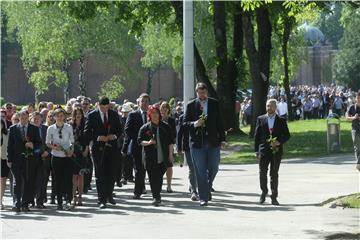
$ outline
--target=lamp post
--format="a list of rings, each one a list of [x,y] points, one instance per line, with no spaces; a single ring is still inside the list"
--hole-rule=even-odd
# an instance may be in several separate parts
[[[184,86],[183,87],[183,93],[184,107],[185,109],[187,104],[190,99],[194,98],[194,87],[195,89],[194,82],[194,45],[193,22],[194,24],[193,17],[193,1],[183,0],[183,72],[184,70],[183,77],[184,77],[183,82]]]

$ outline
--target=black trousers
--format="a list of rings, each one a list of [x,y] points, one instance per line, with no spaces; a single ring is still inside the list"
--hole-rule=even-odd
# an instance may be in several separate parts
[[[116,169],[117,164],[118,150],[116,147],[112,147],[94,146],[93,151],[93,157],[95,169],[95,175],[96,185],[98,197],[99,202],[105,204],[112,196],[114,188],[115,179],[117,168]]]
[[[140,196],[145,188],[145,173],[146,175],[145,169],[142,162],[142,156],[141,152],[139,153],[134,154],[134,159],[133,157],[134,162],[135,176],[135,180],[134,195]]]
[[[93,173],[93,161],[91,157],[89,156],[88,155],[87,160],[86,167],[90,170],[89,173],[85,174],[84,177],[84,188],[88,189],[86,190],[90,189],[91,182]]]
[[[52,159],[53,175],[55,182],[55,192],[57,199],[58,205],[62,205],[63,201],[63,197],[65,197],[67,202],[71,202],[72,200],[72,161],[70,158],[66,157],[57,157],[53,156]]]
[[[153,198],[157,199],[161,199],[161,197],[160,195],[163,183],[163,177],[167,169],[164,164],[165,163],[162,163],[158,164],[147,164],[147,166],[146,170],[148,174],[149,180]]]
[[[121,149],[118,149],[117,151],[118,153],[116,157],[117,158],[116,165],[116,170],[117,168],[116,173],[115,180],[118,184],[119,183],[122,177],[124,166],[124,159],[121,153]]]
[[[35,195],[36,203],[37,205],[41,205],[45,202],[47,194],[47,188],[50,172],[50,160],[51,159],[47,158],[46,159],[42,159],[38,160],[36,168],[36,180]]]
[[[123,160],[123,178],[126,180],[132,180],[134,179],[133,172],[134,167],[133,160],[131,156],[126,155]]]
[[[267,180],[267,176],[269,165],[270,167],[270,185],[272,194],[271,197],[273,198],[277,198],[278,194],[278,173],[281,161],[281,155],[278,153],[273,154],[271,153],[267,153],[269,154],[260,155],[259,167],[260,183],[260,187],[262,191],[263,195],[268,193]]]
[[[11,169],[12,174],[14,179],[13,183],[14,195],[14,206],[19,207],[17,208],[23,207],[27,207],[33,200],[34,193],[35,189],[35,176],[36,162],[34,158],[28,159],[21,159],[21,162],[16,163]]]

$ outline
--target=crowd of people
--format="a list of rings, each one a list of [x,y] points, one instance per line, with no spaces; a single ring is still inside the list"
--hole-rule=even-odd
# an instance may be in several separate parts
[[[220,150],[225,148],[225,134],[218,100],[208,97],[207,85],[199,82],[196,86],[196,98],[189,101],[184,112],[182,102],[176,102],[175,107],[162,100],[151,105],[149,95],[145,93],[141,94],[134,103],[125,100],[121,105],[110,101],[107,97],[102,97],[94,104],[90,98],[82,96],[70,99],[64,107],[48,102],[41,102],[36,106],[29,104],[18,111],[14,104],[6,103],[1,110],[1,209],[5,208],[3,201],[7,179],[10,179],[10,191],[13,198],[12,210],[16,212],[29,212],[31,207],[46,208],[45,203],[56,204],[58,210],[70,210],[83,205],[83,194],[87,194],[89,190],[93,190],[91,183],[94,175],[99,209],[107,208],[107,204],[115,205],[114,186],[121,187],[130,182],[134,182],[133,199],[140,199],[147,194],[145,180],[147,174],[152,195],[152,205],[160,206],[164,177],[166,178],[166,192],[173,193],[172,184],[174,157],[175,152],[184,157],[189,168],[189,196],[192,201],[199,201],[200,206],[207,206],[212,199],[213,183],[219,168]],[[259,203],[264,203],[268,194],[267,181],[267,173],[270,168],[271,203],[278,206],[278,173],[283,152],[283,145],[291,138],[287,125],[286,100],[282,91],[271,87],[265,114],[257,118],[254,138],[256,156],[259,162],[260,187],[262,192]],[[346,115],[349,121],[352,121],[354,145],[359,169],[360,163],[359,145],[360,93],[354,94],[350,89],[345,92],[323,87],[312,88],[304,87],[291,88],[295,99],[302,103],[305,118],[321,117],[321,108],[326,100],[329,111],[342,115],[345,101],[349,103],[355,98],[356,104],[351,105]],[[51,192],[46,191],[50,182]],[[307,109],[307,101],[312,102]],[[348,100],[341,99],[344,95]],[[306,113],[309,108],[312,112]]]
[[[12,210],[16,212],[28,212],[31,207],[46,208],[45,203],[57,204],[57,210],[69,210],[84,204],[83,195],[92,189],[91,181],[94,174],[99,208],[104,209],[109,204],[116,204],[114,197],[114,185],[120,187],[130,182],[134,183],[134,199],[139,199],[146,193],[145,178],[147,173],[153,198],[152,204],[158,207],[161,203],[161,194],[164,175],[166,179],[166,192],[173,193],[172,184],[174,157],[174,151],[185,155],[189,170],[189,187],[191,201],[199,201],[203,207],[211,197],[212,182],[217,172],[220,155],[220,146],[224,146],[225,134],[219,116],[219,107],[217,101],[206,97],[207,89],[205,85],[199,85],[197,91],[202,93],[202,98],[196,98],[186,114],[183,111],[182,103],[178,102],[172,108],[166,100],[150,105],[150,96],[142,93],[135,103],[125,100],[121,105],[109,101],[108,97],[102,97],[94,104],[90,98],[82,96],[70,99],[64,107],[50,102],[41,102],[36,106],[29,104],[18,111],[13,103],[6,103],[1,110],[1,209],[5,208],[3,200],[7,179],[10,179],[10,189],[13,199]],[[190,152],[195,144],[198,150],[196,153],[203,163],[195,166]],[[214,155],[205,154],[202,148],[213,151]],[[208,167],[206,161],[209,156],[212,165]],[[46,193],[49,182],[51,186],[51,193]],[[205,120],[208,112],[213,112],[210,118]],[[197,119],[201,115],[206,117]],[[221,142],[217,136],[221,136]]]
[[[285,89],[273,86],[269,88],[268,98],[273,98],[278,100],[277,113],[282,117],[287,118],[289,117],[288,104],[291,104],[292,113],[291,114],[294,120],[307,119],[325,119],[331,114],[335,114],[340,117],[344,116],[349,106],[355,103],[356,93],[349,88],[334,85],[326,86],[312,86],[301,85],[290,87],[290,100],[287,99]],[[244,98],[243,102],[241,104],[241,124],[246,125],[252,121],[252,108],[251,97],[249,96]]]

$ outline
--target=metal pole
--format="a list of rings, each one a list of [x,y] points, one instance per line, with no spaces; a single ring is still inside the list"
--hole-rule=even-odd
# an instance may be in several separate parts
[[[183,78],[184,76],[183,83],[184,81],[183,93],[184,107],[185,109],[187,104],[190,99],[194,98],[194,88],[195,90],[194,81],[194,45],[193,22],[194,24],[193,17],[193,1],[183,0],[183,65],[184,63],[183,70],[184,71]]]

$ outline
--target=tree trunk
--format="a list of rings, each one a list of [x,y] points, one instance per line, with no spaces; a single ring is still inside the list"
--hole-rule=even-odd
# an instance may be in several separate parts
[[[291,21],[288,16],[284,16],[284,30],[282,40],[282,50],[284,61],[284,82],[283,82],[287,99],[288,111],[289,120],[293,120],[293,114],[291,102],[290,88],[289,77],[289,70],[288,49],[288,43],[291,31],[292,26]]]
[[[271,41],[271,25],[267,6],[259,8],[256,12],[256,17],[258,33],[258,51],[255,46],[254,35],[254,31],[252,23],[251,13],[247,12],[243,14],[243,28],[245,39],[245,47],[249,62],[253,86],[252,99],[252,121],[251,125],[250,136],[253,136],[257,117],[265,113],[265,108],[269,84],[270,61]]]
[[[230,87],[229,94],[234,100],[234,107],[233,111],[235,112],[236,91],[239,85],[238,77],[242,77],[240,75],[240,70],[238,66],[242,59],[243,47],[243,42],[242,17],[242,10],[239,1],[235,6],[235,11],[233,15],[233,53],[229,55],[231,56],[228,62],[228,74],[229,82],[231,83]],[[240,131],[239,113],[235,113],[234,128],[234,133],[239,133]]]
[[[69,65],[66,63],[64,63],[63,66],[63,71],[66,72],[67,78],[67,82],[64,87],[63,91],[64,95],[64,103],[68,103],[67,102],[70,98],[70,82]]]
[[[79,74],[79,87],[80,95],[85,96],[87,95],[86,90],[86,85],[85,72],[85,68],[84,57],[82,54],[79,59],[79,65],[80,69]]]
[[[221,103],[221,110],[225,129],[235,128],[235,98],[234,89],[235,85],[233,81],[234,79],[229,78],[228,60],[226,32],[226,21],[225,2],[219,1],[214,1],[214,30],[216,50],[216,55],[218,62],[216,69],[217,73],[217,88],[218,98]]]
[[[152,85],[152,79],[156,71],[154,71],[150,69],[148,69],[147,72],[148,79],[147,82],[147,88],[146,93],[149,95],[151,95]]]
[[[207,74],[205,66],[197,48],[197,47],[194,41],[195,69],[196,77],[198,82],[204,82],[208,87],[209,95],[215,98],[218,98],[217,94],[215,90],[215,89],[211,83]],[[182,1],[171,1],[171,3],[175,11],[176,16],[176,20],[181,36],[183,35],[182,27],[183,21],[183,5]]]

